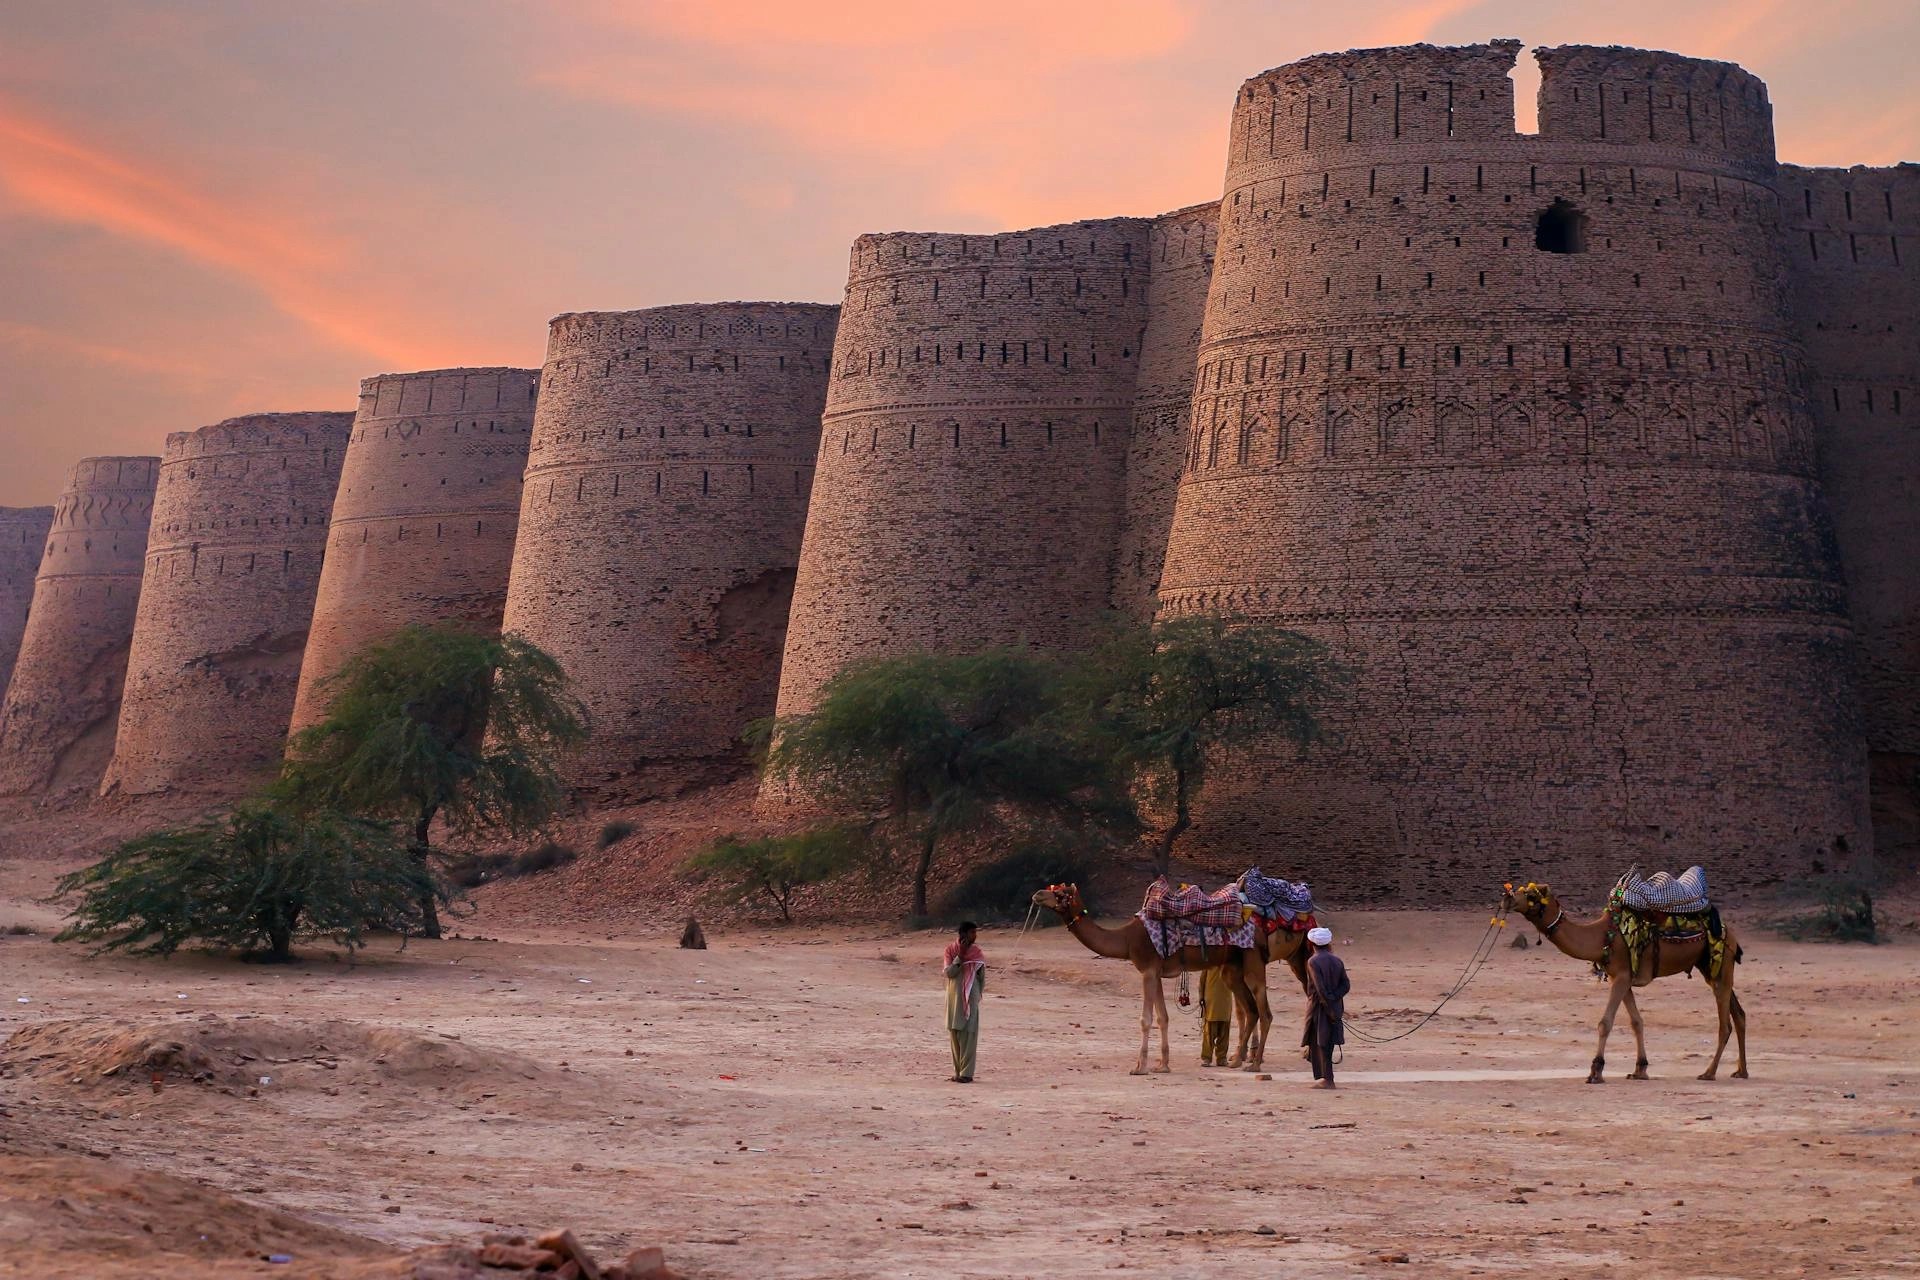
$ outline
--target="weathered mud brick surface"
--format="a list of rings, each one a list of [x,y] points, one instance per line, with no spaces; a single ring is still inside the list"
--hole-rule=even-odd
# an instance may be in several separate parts
[[[77,462],[57,503],[35,581],[32,604],[0,715],[0,794],[93,789],[112,753],[160,461],[154,457],[93,457]]]
[[[504,624],[561,660],[594,718],[594,738],[575,769],[579,786],[604,795],[644,795],[741,772],[747,760],[739,735],[749,721],[771,714],[808,501],[839,308],[817,304],[721,303],[630,312],[567,314],[553,320],[526,476]]]
[[[35,578],[44,552],[54,513],[53,507],[0,507],[0,700],[1,704],[17,657],[31,606]]]
[[[114,752],[101,790],[140,794],[179,789],[239,794],[273,770],[282,757],[327,537],[327,526],[353,416],[345,411],[253,414],[166,438]]]
[[[362,648],[408,624],[454,624],[485,632],[498,631],[504,607],[538,387],[538,370],[477,367],[365,378],[332,510],[325,554],[292,719],[296,732],[325,715],[316,686]]]

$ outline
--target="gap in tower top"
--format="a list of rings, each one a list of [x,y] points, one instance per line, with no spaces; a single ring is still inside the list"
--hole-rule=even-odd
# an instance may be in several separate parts
[[[1543,76],[1533,46],[1520,50],[1509,76],[1514,85],[1515,125],[1516,132],[1523,135],[1533,135],[1539,132],[1539,107],[1538,96]]]

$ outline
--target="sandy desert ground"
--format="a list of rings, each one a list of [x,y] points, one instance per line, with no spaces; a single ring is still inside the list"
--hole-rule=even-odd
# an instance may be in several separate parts
[[[613,1257],[630,1244],[660,1243],[691,1277],[1071,1277],[1125,1270],[1153,1276],[1893,1276],[1920,1273],[1920,948],[1909,934],[1884,947],[1799,944],[1749,929],[1738,982],[1751,1016],[1751,1081],[1696,1081],[1712,1046],[1711,999],[1698,979],[1667,979],[1644,995],[1654,1079],[1630,1083],[1631,1037],[1622,1018],[1604,1088],[1582,1084],[1602,994],[1581,965],[1550,950],[1500,948],[1475,983],[1423,1032],[1384,1048],[1350,1044],[1338,1093],[1311,1092],[1300,1060],[1276,1051],[1270,1080],[1197,1067],[1197,1023],[1176,1012],[1174,1074],[1130,1077],[1139,1001],[1131,970],[1091,955],[1062,930],[985,932],[991,970],[979,1082],[948,1084],[937,935],[869,929],[713,929],[710,951],[679,951],[673,926],[497,926],[483,912],[458,927],[489,939],[376,944],[350,964],[324,957],[278,970],[185,953],[167,962],[91,958],[47,939],[57,917],[37,901],[63,863],[14,860],[0,867],[0,920],[41,931],[0,940],[0,1143],[12,1163],[0,1195],[0,1276],[345,1275],[384,1244],[409,1245],[564,1224]],[[1363,1025],[1392,1032],[1446,991],[1488,922],[1480,913],[1367,912],[1335,916]],[[170,1043],[205,1081],[105,1070]],[[216,1210],[192,1205],[196,1186],[249,1202]],[[1283,1040],[1294,1035],[1297,996],[1281,991]],[[295,1255],[290,1266],[248,1261],[273,1250]],[[74,1166],[98,1175],[76,1192]]]

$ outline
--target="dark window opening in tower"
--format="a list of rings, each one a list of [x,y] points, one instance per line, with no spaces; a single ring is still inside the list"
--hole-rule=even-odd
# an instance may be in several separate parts
[[[1584,253],[1587,248],[1587,215],[1564,199],[1557,199],[1538,215],[1536,222],[1535,246],[1537,250],[1561,254]]]

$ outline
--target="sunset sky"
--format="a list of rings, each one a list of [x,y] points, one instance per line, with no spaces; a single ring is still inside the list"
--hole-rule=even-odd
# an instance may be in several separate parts
[[[1623,43],[1738,61],[1770,83],[1782,159],[1819,165],[1920,160],[1920,4],[1913,0],[1415,0],[970,0],[966,3],[783,0],[4,0],[0,27],[0,504],[50,504],[71,461],[91,453],[157,453],[163,434],[253,410],[353,408],[360,376],[463,364],[539,365],[551,314],[716,299],[840,300],[850,239],[868,229],[997,230],[1083,217],[1154,213],[1218,196],[1231,95],[1248,74],[1319,51],[1411,42]]]

